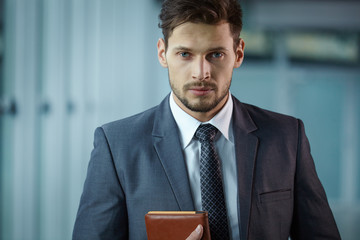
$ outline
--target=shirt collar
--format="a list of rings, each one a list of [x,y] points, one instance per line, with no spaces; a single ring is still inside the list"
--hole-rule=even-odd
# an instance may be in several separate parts
[[[178,126],[180,134],[180,137],[183,149],[187,147],[191,141],[198,127],[202,124],[209,123],[216,127],[229,142],[230,140],[229,131],[233,109],[233,102],[230,91],[229,93],[229,97],[223,108],[210,120],[204,123],[199,121],[188,114],[179,107],[175,102],[173,97],[173,93],[172,91],[169,99],[170,107],[171,111]]]

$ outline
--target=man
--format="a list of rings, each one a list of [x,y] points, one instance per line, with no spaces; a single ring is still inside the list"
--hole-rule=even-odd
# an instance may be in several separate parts
[[[234,0],[168,0],[163,3],[160,17],[164,38],[158,41],[158,56],[161,66],[168,68],[171,93],[160,105],[134,116],[104,125],[95,131],[94,147],[75,225],[73,239],[146,239],[144,216],[150,210],[174,211],[203,210],[209,211],[210,230],[213,239],[286,239],[290,236],[294,239],[341,239],[322,186],[317,176],[302,122],[294,118],[267,111],[240,102],[229,93],[233,69],[240,66],[244,57],[244,41],[239,38],[242,25],[240,5]],[[198,132],[205,127],[212,130],[211,140],[204,142]],[[188,239],[201,239],[204,227],[200,225],[189,235]],[[207,177],[206,160],[216,165],[216,174]],[[218,231],[225,235],[219,238]]]

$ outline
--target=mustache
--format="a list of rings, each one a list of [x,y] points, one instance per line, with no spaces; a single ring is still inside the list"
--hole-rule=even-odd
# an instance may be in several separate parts
[[[188,90],[193,88],[195,87],[208,88],[216,90],[217,89],[217,85],[213,83],[209,82],[192,82],[185,84],[183,87],[184,90]]]

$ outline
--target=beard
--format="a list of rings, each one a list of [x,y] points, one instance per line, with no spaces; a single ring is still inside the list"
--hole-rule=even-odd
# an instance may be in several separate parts
[[[185,107],[194,112],[208,112],[212,110],[228,95],[231,83],[231,81],[229,81],[229,85],[224,88],[225,89],[221,91],[219,98],[215,93],[215,97],[207,96],[199,96],[197,97],[197,101],[192,101],[185,96],[186,92],[193,87],[202,87],[214,89],[212,90],[217,94],[218,88],[215,84],[208,82],[201,82],[189,83],[185,84],[182,88],[182,90],[178,89],[172,82],[170,79],[170,85],[172,90],[174,94],[180,101]]]

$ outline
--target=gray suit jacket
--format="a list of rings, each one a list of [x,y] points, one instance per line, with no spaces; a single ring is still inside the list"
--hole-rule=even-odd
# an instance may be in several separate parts
[[[72,238],[78,240],[113,239],[146,239],[144,216],[150,210],[194,210],[189,181],[180,143],[178,129],[169,106],[168,95],[161,104],[140,114],[102,126],[95,131],[94,148],[92,152],[87,175]],[[317,176],[302,122],[294,118],[263,110],[254,106],[243,104],[233,97],[234,102],[233,119],[233,127],[235,139],[238,182],[238,201],[239,229],[241,239],[263,239],[286,240],[290,234],[293,239],[340,239],[338,231],[323,188]]]

